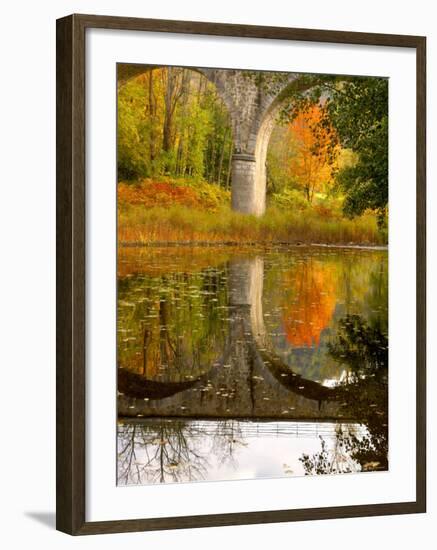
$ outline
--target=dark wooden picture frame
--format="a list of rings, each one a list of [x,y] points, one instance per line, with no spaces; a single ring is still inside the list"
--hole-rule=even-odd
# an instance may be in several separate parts
[[[425,308],[426,282],[426,38],[412,36],[254,26],[86,15],[71,15],[57,21],[57,201],[57,431],[57,530],[74,535],[264,523],[415,513],[426,512],[426,312]],[[86,237],[85,228],[85,31],[89,28],[114,29],[283,40],[400,47],[416,49],[417,119],[416,139],[417,155],[417,279],[416,448],[416,500],[409,502],[285,510],[94,522],[87,522],[85,512],[86,492],[85,449],[86,418],[85,401],[85,333],[86,327],[85,278]]]

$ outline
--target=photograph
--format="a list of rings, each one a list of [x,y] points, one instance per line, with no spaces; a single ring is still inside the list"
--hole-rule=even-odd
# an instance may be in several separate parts
[[[117,171],[115,185],[117,201],[117,486],[350,474],[389,471],[388,364],[388,182],[389,78],[372,76],[300,73],[117,63]]]
[[[432,104],[437,88],[437,47],[437,30],[430,3],[419,0],[408,11],[392,0],[345,8],[345,1],[303,3],[170,0],[159,2],[81,0],[40,3],[19,0],[3,5],[2,45],[4,85],[0,87],[4,141],[2,215],[4,243],[2,372],[4,433],[1,547],[6,549],[81,550],[135,548],[190,550],[264,550],[275,542],[326,550],[427,549],[437,529],[437,500],[431,490],[437,437],[426,438],[437,419],[437,402],[432,395],[437,330],[437,249],[428,236],[437,233],[437,190],[437,163],[429,153],[437,147],[437,111]]]

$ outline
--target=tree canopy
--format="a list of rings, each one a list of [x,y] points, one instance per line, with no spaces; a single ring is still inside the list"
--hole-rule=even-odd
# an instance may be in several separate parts
[[[336,169],[336,181],[345,195],[344,213],[349,216],[359,215],[368,209],[378,212],[380,225],[384,223],[388,200],[388,80],[383,78],[365,77],[352,77],[321,75],[302,75],[299,79],[299,86],[291,87],[282,112],[282,120],[297,120],[303,112],[311,112],[315,105],[323,105],[323,115],[319,122],[320,129],[334,127],[338,142],[344,148],[351,150],[356,156],[356,161]],[[336,142],[331,140],[331,153],[336,148]]]
[[[267,156],[267,213],[288,224],[294,214],[312,216],[326,224],[354,224],[349,218],[360,217],[357,223],[366,222],[373,232],[385,240],[388,197],[388,82],[385,78],[318,75],[298,75],[291,81],[290,74],[242,72],[248,78],[254,78],[261,94],[266,91],[281,102],[280,114],[270,139]],[[216,212],[219,207],[231,210],[230,192],[233,145],[230,115],[214,84],[197,70],[178,67],[153,67],[140,74],[133,73],[127,80],[119,74],[118,101],[118,131],[117,136],[119,204],[147,209],[174,206],[202,211]]]
[[[136,180],[141,178],[168,175],[179,177],[192,176],[219,183],[225,186],[229,184],[232,141],[229,118],[225,107],[218,97],[214,86],[198,73],[187,69],[167,67],[150,70],[133,78],[119,88],[118,97],[118,180]]]

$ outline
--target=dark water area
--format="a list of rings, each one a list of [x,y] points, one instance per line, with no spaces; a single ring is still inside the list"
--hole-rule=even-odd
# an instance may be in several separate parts
[[[388,470],[388,253],[384,250],[302,247],[269,249],[217,247],[165,247],[149,249],[120,249],[118,263],[118,464],[117,481],[119,485],[295,476]]]

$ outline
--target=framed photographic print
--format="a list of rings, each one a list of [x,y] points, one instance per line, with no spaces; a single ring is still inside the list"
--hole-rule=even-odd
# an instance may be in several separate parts
[[[426,73],[424,37],[79,15],[57,20],[57,529],[73,535],[425,512],[426,507],[425,260]]]

